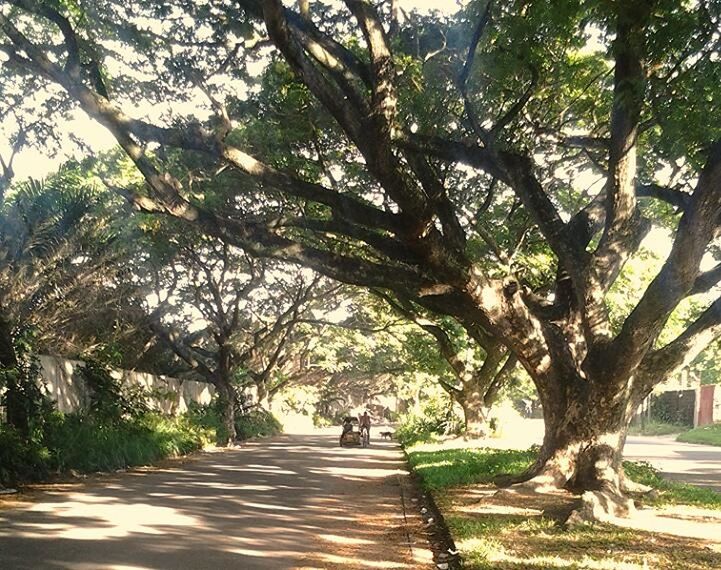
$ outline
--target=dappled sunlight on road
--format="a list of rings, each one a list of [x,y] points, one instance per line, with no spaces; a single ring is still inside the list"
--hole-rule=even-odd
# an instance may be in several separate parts
[[[146,568],[189,568],[288,569],[422,568],[431,563],[420,519],[411,514],[404,518],[401,495],[405,472],[401,453],[395,443],[375,443],[369,448],[339,448],[335,434],[287,435],[265,441],[255,441],[233,449],[209,452],[176,468],[148,469],[103,477],[66,488],[59,486],[43,494],[40,501],[23,508],[0,510],[0,568],[25,569]]]
[[[48,520],[53,522],[31,522],[15,525],[12,538],[44,538],[50,531],[57,539],[88,540],[98,540],[125,537],[135,533],[160,535],[167,532],[167,527],[196,527],[200,524],[197,518],[179,513],[176,509],[145,504],[126,505],[103,501],[100,497],[72,494],[66,501],[51,503],[40,503],[28,509],[32,513],[42,514],[37,520]],[[9,529],[0,529],[0,537],[10,537]]]

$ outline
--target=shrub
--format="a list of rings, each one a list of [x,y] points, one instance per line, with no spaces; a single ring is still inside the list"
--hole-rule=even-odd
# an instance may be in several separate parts
[[[282,424],[269,412],[260,408],[243,411],[236,409],[235,418],[236,438],[242,440],[257,437],[276,435],[282,432]],[[221,434],[223,428],[217,401],[207,405],[190,404],[187,414],[188,421],[195,426],[213,431],[217,434]]]
[[[461,420],[447,401],[434,399],[427,402],[418,413],[413,412],[399,416],[399,425],[394,435],[404,447],[417,442],[427,441],[437,436],[460,433],[463,425]]]
[[[144,390],[140,387],[124,389],[118,380],[112,376],[109,369],[100,362],[93,360],[88,360],[78,371],[80,376],[88,388],[90,403],[88,413],[104,423],[121,421],[121,419],[138,418],[149,412],[149,407],[146,400]]]
[[[681,434],[677,437],[677,441],[689,443],[721,446],[721,423],[716,423],[692,429]]]
[[[256,437],[276,435],[282,432],[282,426],[278,420],[269,412],[263,409],[258,408],[241,415],[236,416],[235,423],[237,438],[243,440]]]
[[[187,418],[172,418],[150,413],[138,418],[109,422],[100,420],[90,415],[77,414],[59,415],[48,425],[53,428],[47,432],[45,441],[49,454],[49,466],[52,470],[65,471],[72,469],[85,472],[115,469],[147,464],[165,457],[185,454],[200,448],[207,442],[210,436],[209,431],[197,426],[193,426]]]
[[[12,426],[5,424],[0,424],[0,485],[14,485],[22,481],[37,481],[47,475],[47,466],[48,450],[34,440],[27,440]]]

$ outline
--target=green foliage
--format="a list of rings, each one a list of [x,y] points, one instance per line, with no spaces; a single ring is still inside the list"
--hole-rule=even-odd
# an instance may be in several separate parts
[[[208,405],[195,403],[190,401],[186,415],[191,424],[210,430],[217,431],[220,427],[221,423],[220,416],[217,405],[213,404]]]
[[[0,485],[14,485],[21,481],[28,481],[43,477],[47,474],[48,450],[34,440],[26,438],[10,425],[0,423]]]
[[[32,332],[27,330],[19,331],[15,330],[12,334],[11,339],[2,339],[10,344],[10,349],[14,352],[15,366],[7,368],[0,367],[0,389],[5,388],[4,394],[0,391],[0,403],[7,407],[8,419],[11,423],[15,420],[16,426],[27,439],[37,438],[42,432],[46,416],[51,412],[52,405],[44,393],[40,381],[40,365],[37,359],[31,352]]]
[[[97,416],[79,413],[65,414],[54,412],[47,418],[42,435],[37,439],[25,439],[9,425],[0,425],[0,484],[12,484],[42,480],[51,472],[66,472],[72,469],[82,472],[105,471],[139,465],[145,465],[166,457],[186,454],[203,447],[213,436],[213,431],[193,423],[189,416],[167,417],[153,413],[127,419],[115,419],[111,422]]]
[[[686,430],[687,430],[687,426],[671,423],[651,420],[637,425],[631,425],[628,431],[629,435],[640,435],[655,436],[677,434]]]
[[[664,479],[655,468],[646,462],[635,462],[625,461],[623,465],[626,475],[633,481],[649,486],[658,491],[657,498],[645,498],[644,502],[659,505],[668,504],[691,505],[714,509],[721,509],[721,493],[710,489],[698,487],[686,483],[672,481]]]
[[[236,416],[235,423],[236,431],[238,439],[243,440],[255,437],[262,437],[276,435],[282,433],[282,426],[278,420],[268,411],[261,409],[255,409],[243,414]]]
[[[535,459],[538,453],[538,447],[524,451],[483,448],[440,448],[436,446],[418,445],[407,449],[410,467],[419,474],[426,489],[438,490],[461,485],[490,482],[494,476],[503,474],[514,475],[522,473]],[[655,498],[644,498],[644,502],[657,505],[668,504],[688,504],[721,510],[721,493],[687,484],[665,480],[649,463],[625,461],[624,466],[625,472],[632,481],[650,486],[659,492]]]
[[[688,443],[712,445],[717,446],[721,446],[721,423],[717,423],[696,428],[682,433],[677,437],[677,441]]]
[[[165,457],[183,455],[200,448],[209,440],[210,432],[191,423],[187,417],[172,418],[150,413],[143,416],[118,420],[109,423],[96,417],[79,414],[56,414],[49,426],[44,443],[49,453],[49,469],[61,471],[72,469],[84,472],[105,471],[137,465],[145,465]]]
[[[394,435],[403,446],[408,446],[418,442],[427,441],[439,436],[460,433],[463,425],[461,419],[455,412],[451,403],[446,399],[437,398],[426,401],[418,412],[410,412],[399,417],[399,424]]]
[[[96,360],[88,360],[79,370],[79,374],[88,388],[90,401],[88,413],[101,422],[112,423],[127,418],[139,418],[150,411],[143,391],[133,391],[123,388],[118,380],[113,377],[109,369]]]
[[[282,432],[282,424],[269,412],[262,409],[254,409],[244,412],[236,410],[235,419],[236,437],[241,440],[252,438],[276,435]],[[187,415],[190,423],[211,431],[215,434],[220,433],[223,428],[221,419],[220,408],[217,401],[209,405],[200,405],[193,403],[189,406]]]
[[[563,570],[600,569],[609,570],[614,568],[635,569],[647,568],[695,570],[710,570],[718,568],[720,556],[699,540],[672,538],[659,541],[659,534],[608,524],[578,525],[570,527],[560,524],[553,512],[540,515],[519,515],[513,507],[505,512],[500,505],[497,512],[475,512],[475,507],[464,503],[457,505],[444,505],[444,518],[460,552],[465,570],[515,570],[524,569]],[[648,560],[653,560],[653,566],[648,566]]]

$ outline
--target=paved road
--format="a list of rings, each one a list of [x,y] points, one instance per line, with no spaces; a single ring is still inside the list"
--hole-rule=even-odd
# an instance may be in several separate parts
[[[682,443],[675,441],[675,436],[661,436],[657,437],[641,436],[629,436],[623,453],[626,459],[637,461],[647,461],[662,473],[666,478],[687,482],[692,484],[712,488],[721,493],[721,447]]]
[[[337,447],[337,433],[311,436],[287,435],[221,452],[208,452],[182,464],[157,470],[127,472],[42,492],[33,505],[0,509],[0,569],[16,570],[71,569],[75,570],[208,569],[393,569],[428,568],[431,560],[418,515],[412,514],[402,456],[397,446],[380,442],[367,449]],[[405,518],[402,502],[407,502],[409,512]]]

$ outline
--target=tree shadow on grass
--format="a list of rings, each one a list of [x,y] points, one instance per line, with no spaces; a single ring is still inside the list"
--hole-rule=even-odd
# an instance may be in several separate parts
[[[721,552],[709,541],[604,524],[567,528],[562,523],[578,500],[571,495],[555,498],[541,495],[503,494],[495,495],[490,487],[476,486],[472,488],[455,489],[445,495],[442,508],[449,527],[469,569],[475,570],[560,569],[578,568],[601,569],[664,569],[709,570],[721,567]]]

